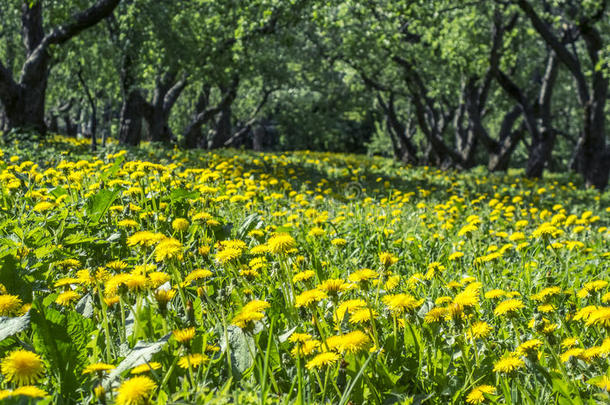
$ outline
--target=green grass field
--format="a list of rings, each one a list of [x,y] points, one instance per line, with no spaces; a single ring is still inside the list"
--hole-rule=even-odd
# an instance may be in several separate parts
[[[183,152],[148,148],[127,152],[112,147],[98,156],[88,155],[84,143],[58,138],[46,145],[20,144],[1,150],[0,169],[2,192],[0,216],[0,397],[4,403],[104,403],[108,404],[221,403],[424,403],[572,404],[605,403],[610,400],[610,291],[608,284],[610,265],[610,195],[583,189],[573,177],[552,175],[540,182],[525,180],[520,173],[493,175],[477,170],[467,173],[403,167],[387,159],[320,153]]]

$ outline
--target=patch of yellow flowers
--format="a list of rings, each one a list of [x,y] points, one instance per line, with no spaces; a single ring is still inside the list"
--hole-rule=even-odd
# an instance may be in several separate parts
[[[565,381],[584,398],[608,398],[610,349],[609,222],[608,196],[579,191],[570,181],[548,180],[543,186],[516,176],[479,176],[393,166],[383,159],[305,152],[274,154],[185,153],[170,150],[155,163],[133,159],[127,152],[46,163],[30,161],[8,150],[0,167],[2,238],[2,257],[11,257],[19,270],[31,269],[41,287],[29,296],[8,283],[0,284],[0,318],[9,319],[26,316],[32,304],[43,300],[62,314],[82,312],[86,303],[102,332],[90,332],[97,345],[76,368],[92,399],[121,404],[149,403],[154,398],[200,401],[198,386],[236,384],[234,350],[253,358],[247,368],[269,363],[264,375],[274,395],[320,402],[340,400],[349,382],[362,378],[357,399],[375,402],[394,396],[428,395],[432,403],[464,402],[475,404],[502,399],[519,403],[526,397],[506,398],[509,392],[530,392],[542,398],[557,398],[552,379]],[[42,350],[19,349],[16,339],[0,360],[0,398],[19,396],[43,398],[59,384]],[[170,334],[174,337],[155,355],[122,371],[112,394],[102,379],[126,358],[118,347],[134,347],[137,341],[155,342]],[[30,327],[16,333],[23,347],[34,348]],[[366,194],[357,196],[344,192],[355,181],[361,182]],[[247,346],[236,347],[235,329],[240,330]],[[113,192],[113,197],[100,212],[99,200]],[[285,391],[298,377],[298,393]],[[91,212],[101,213],[98,221],[90,220]],[[266,359],[268,349],[278,356]]]

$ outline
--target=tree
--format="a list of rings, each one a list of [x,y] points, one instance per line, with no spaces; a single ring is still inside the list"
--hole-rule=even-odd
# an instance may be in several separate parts
[[[602,190],[607,186],[610,170],[610,151],[606,145],[606,126],[605,109],[608,92],[608,80],[603,68],[607,63],[603,58],[604,41],[599,28],[607,11],[608,1],[604,0],[588,2],[560,2],[553,8],[546,2],[540,5],[545,8],[545,14],[550,17],[558,17],[562,23],[560,27],[554,27],[535,7],[535,2],[524,0],[517,0],[516,3],[540,36],[556,54],[558,59],[570,72],[576,84],[578,98],[582,109],[582,128],[574,154],[573,167],[582,174],[588,184]],[[574,43],[577,37],[581,38],[586,50],[584,54],[577,51],[575,46],[571,50],[569,45]],[[586,55],[588,64],[581,58]]]
[[[22,34],[25,47],[25,60],[22,66],[19,78],[15,79],[13,72],[0,60],[0,100],[3,104],[9,127],[20,129],[33,129],[41,133],[45,132],[46,128],[44,120],[45,108],[45,98],[51,61],[51,52],[50,48],[54,45],[62,45],[77,35],[110,15],[117,6],[121,0],[99,0],[88,8],[75,14],[64,23],[52,29],[45,33],[43,17],[43,0],[34,1],[21,1],[22,19]]]

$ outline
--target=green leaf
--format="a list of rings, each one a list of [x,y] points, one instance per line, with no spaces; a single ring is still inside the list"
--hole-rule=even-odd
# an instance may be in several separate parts
[[[261,215],[257,214],[251,214],[243,220],[237,231],[236,237],[239,239],[244,239],[251,230],[259,227],[263,222],[259,219]]]
[[[126,156],[122,155],[117,158],[116,159],[113,165],[108,169],[100,176],[100,180],[105,181],[109,178],[113,178],[120,169],[121,169],[123,161],[124,161]]]
[[[2,266],[0,269],[0,284],[3,284],[9,294],[18,295],[21,300],[25,303],[29,303],[32,302],[32,293],[33,289],[31,283],[24,279],[22,273],[19,269],[19,262],[11,255],[3,257]]]
[[[89,199],[87,203],[87,214],[91,223],[97,223],[104,215],[108,210],[112,204],[120,194],[119,190],[110,191],[108,190],[101,190]]]
[[[167,334],[159,340],[151,343],[147,342],[139,341],[123,360],[109,375],[105,383],[109,386],[111,382],[117,378],[124,372],[136,366],[150,362],[153,355],[161,350],[167,343],[171,335],[172,334]]]
[[[66,316],[54,309],[45,307],[44,303],[37,299],[34,303],[31,312],[31,323],[34,336],[33,343],[37,352],[42,354],[49,362],[59,384],[58,389],[59,394],[65,399],[76,401],[78,389],[82,386],[85,377],[81,373],[87,362],[87,346],[89,342],[90,334],[95,328],[94,322],[75,312],[69,312]]]
[[[200,195],[199,193],[195,191],[191,191],[181,188],[173,190],[170,194],[169,198],[171,202],[178,202],[182,201],[186,199],[195,199],[199,197]]]
[[[30,316],[29,311],[26,315],[19,317],[14,318],[6,317],[0,317],[0,341],[1,341],[22,331],[28,328],[30,324]]]
[[[257,353],[254,340],[251,335],[247,335],[238,327],[233,325],[227,326],[228,346],[230,349],[231,361],[234,371],[237,375],[241,375],[254,364],[254,359],[253,354]],[[220,342],[220,347],[223,352],[227,350],[227,342],[223,335]]]

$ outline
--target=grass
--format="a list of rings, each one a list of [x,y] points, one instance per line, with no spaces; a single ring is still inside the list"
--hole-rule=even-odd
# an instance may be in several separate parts
[[[21,142],[2,149],[0,168],[2,191],[0,218],[0,399],[16,403],[29,400],[41,403],[431,403],[602,403],[609,400],[610,294],[608,287],[610,200],[566,175],[551,175],[543,181],[525,180],[519,172],[491,176],[480,170],[464,173],[400,166],[387,159],[348,155],[304,152],[258,154],[238,151],[205,152],[156,149],[151,146],[123,152],[115,145],[95,155],[88,154],[85,143],[58,137],[43,144]],[[14,360],[35,352],[37,361],[26,363]]]

